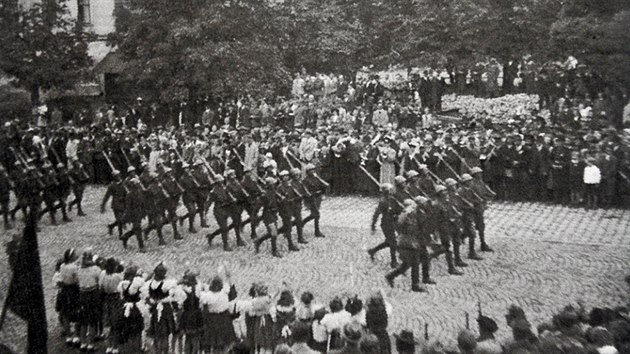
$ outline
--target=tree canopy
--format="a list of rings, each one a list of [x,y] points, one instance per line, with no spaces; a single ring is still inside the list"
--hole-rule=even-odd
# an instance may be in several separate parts
[[[87,52],[87,44],[90,36],[69,16],[66,0],[46,0],[35,3],[27,9],[18,8],[15,1],[7,0],[0,0],[0,59],[0,69],[15,77],[17,85],[30,91],[32,103],[37,103],[39,96],[39,89],[62,88],[69,88],[83,75],[83,70],[89,66],[91,62]]]
[[[601,1],[585,0],[566,2],[559,0],[368,0],[289,0],[279,1],[243,0],[130,0],[126,13],[118,17],[117,30],[111,39],[131,62],[127,74],[129,78],[155,85],[165,100],[180,100],[201,95],[222,95],[237,92],[263,93],[286,88],[291,73],[301,70],[348,73],[366,65],[381,67],[398,64],[407,66],[426,65],[448,66],[469,65],[492,57],[505,64],[528,55],[540,62],[548,60],[563,60],[571,54],[604,73],[628,70],[622,67],[627,62],[628,32],[622,29],[628,22],[628,0]],[[630,76],[624,73],[610,78],[627,83]]]

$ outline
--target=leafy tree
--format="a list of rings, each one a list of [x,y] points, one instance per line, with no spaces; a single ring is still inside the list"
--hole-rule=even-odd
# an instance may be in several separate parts
[[[46,0],[36,3],[24,10],[18,7],[16,1],[6,0],[0,0],[0,69],[17,78],[17,85],[26,89],[31,93],[31,102],[35,104],[39,101],[39,95],[40,89],[61,88],[69,88],[84,74],[82,70],[90,65],[91,61],[87,53],[87,44],[89,37],[71,17],[65,0]]]
[[[131,0],[128,12],[117,21],[117,32],[109,39],[116,45],[129,61],[126,77],[141,83],[154,85],[163,101],[169,102],[186,100],[208,95],[219,96],[243,92],[266,94],[288,84],[290,76],[283,63],[283,54],[279,46],[278,33],[274,25],[271,7],[265,2],[254,0],[234,0],[230,1],[208,0]]]

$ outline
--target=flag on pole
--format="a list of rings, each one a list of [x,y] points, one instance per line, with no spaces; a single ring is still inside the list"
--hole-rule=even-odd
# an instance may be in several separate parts
[[[4,324],[7,311],[11,311],[27,322],[28,328],[27,337],[28,341],[27,348],[27,354],[47,354],[47,323],[42,280],[42,275],[34,217],[29,213],[22,241],[16,259],[14,271],[0,319],[0,330]]]

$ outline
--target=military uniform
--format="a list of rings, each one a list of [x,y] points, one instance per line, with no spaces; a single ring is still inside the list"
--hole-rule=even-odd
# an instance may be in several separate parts
[[[487,201],[495,196],[495,193],[493,192],[486,186],[481,177],[482,170],[478,168],[477,169],[473,168],[471,172],[474,177],[470,183],[469,188],[475,192],[481,199],[478,198],[474,201],[473,216],[475,227],[478,233],[482,252],[491,252],[493,251],[488,245],[485,239],[485,227],[484,212],[486,208]]]
[[[53,170],[52,165],[48,164],[43,166],[42,180],[44,185],[42,196],[43,201],[45,205],[45,209],[39,212],[40,219],[45,213],[48,213],[51,221],[51,225],[56,225],[56,213],[55,202],[58,197],[58,185],[59,181],[56,179],[56,175]]]
[[[182,188],[184,189],[182,197],[183,203],[187,210],[187,214],[179,218],[180,224],[181,225],[184,219],[188,217],[189,227],[189,233],[196,233],[197,231],[194,226],[194,219],[197,212],[197,208],[195,195],[198,188],[198,182],[190,172],[188,169],[189,165],[185,163],[181,166],[183,170],[179,178],[181,182]]]
[[[384,194],[380,199],[372,218],[371,230],[374,232],[378,218],[381,217],[381,228],[386,240],[368,251],[368,253],[373,260],[375,255],[379,251],[386,248],[390,248],[390,264],[392,268],[397,267],[396,250],[396,221],[398,216],[402,211],[401,203],[397,201],[393,195],[390,195],[391,191],[384,190]],[[384,189],[390,188],[393,191],[392,185],[384,187]]]
[[[0,165],[0,212],[3,216],[3,221],[5,230],[11,228],[9,221],[9,214],[10,190],[13,189],[11,182],[4,168]]]
[[[148,226],[144,231],[145,239],[147,239],[151,230],[155,229],[158,235],[159,245],[166,245],[162,234],[164,209],[168,202],[169,197],[162,188],[159,182],[157,175],[153,174],[146,178],[144,183],[147,188],[146,192],[144,193],[145,199],[145,210],[148,217]]]
[[[290,209],[292,216],[294,224],[295,222],[298,239],[298,243],[305,244],[309,243],[304,239],[303,232],[303,221],[302,217],[303,201],[306,197],[307,199],[310,195],[310,190],[308,190],[300,178],[300,170],[296,168],[297,169],[292,169],[290,173],[292,178],[290,182],[292,189],[299,193],[299,197],[294,201],[294,206]]]
[[[193,194],[198,213],[200,218],[200,226],[203,228],[207,228],[208,226],[206,219],[206,214],[208,210],[209,206],[209,192],[211,188],[212,182],[210,178],[203,170],[203,166],[201,162],[197,162],[193,165],[197,167],[191,172],[194,178],[199,184],[199,186],[195,186],[194,194]]]
[[[293,242],[291,234],[292,232],[292,222],[294,210],[296,207],[296,203],[301,197],[291,184],[287,171],[281,171],[280,176],[285,180],[282,180],[277,190],[283,196],[283,200],[280,203],[279,214],[283,224],[282,228],[284,235],[287,240],[289,249],[291,251],[297,251],[299,250]]]
[[[127,194],[127,190],[123,181],[119,180],[120,173],[114,170],[113,175],[115,179],[108,187],[107,189],[101,205],[101,212],[105,212],[105,206],[108,200],[112,198],[111,208],[114,214],[115,220],[113,223],[108,225],[108,231],[111,236],[114,227],[118,226],[119,238],[121,238],[124,224],[125,201]]]
[[[259,238],[255,241],[255,249],[258,254],[261,243],[268,239],[271,239],[272,255],[276,257],[281,257],[277,249],[277,237],[278,233],[277,226],[278,213],[281,200],[281,195],[277,191],[275,186],[276,182],[275,178],[269,177],[265,179],[266,185],[265,192],[262,194],[261,199],[263,207],[262,220],[267,229],[267,233],[263,237]]]
[[[322,197],[328,185],[319,178],[315,173],[313,164],[306,167],[306,175],[303,181],[304,186],[312,193],[304,199],[304,204],[310,212],[310,215],[302,222],[305,224],[312,219],[314,223],[315,237],[324,237],[324,235],[320,229],[320,209],[322,201]]]
[[[225,251],[231,251],[232,249],[228,243],[228,232],[229,234],[228,218],[233,217],[234,213],[232,210],[235,206],[237,200],[231,195],[223,184],[223,177],[218,174],[215,178],[213,188],[209,194],[214,202],[213,212],[218,225],[219,225],[221,237],[222,237],[223,247]],[[240,233],[237,233],[237,241],[239,246],[245,245],[240,237]],[[214,237],[214,236],[208,234],[208,242],[210,245]]]
[[[437,198],[432,205],[435,211],[435,215],[437,224],[437,231],[440,237],[440,241],[444,250],[449,274],[456,275],[461,275],[462,273],[456,269],[453,259],[453,248],[459,247],[458,235],[462,232],[457,228],[460,226],[458,220],[461,216],[451,203],[447,196],[446,187],[439,185],[436,188]]]
[[[241,181],[241,185],[248,194],[249,196],[245,202],[244,207],[248,214],[250,219],[251,233],[251,238],[256,240],[257,236],[256,228],[259,222],[259,212],[262,207],[261,197],[264,192],[257,182],[254,174],[250,171],[245,170],[245,175]]]
[[[60,163],[57,167],[57,180],[58,182],[56,190],[56,198],[59,204],[56,208],[60,208],[62,213],[62,218],[64,222],[68,222],[72,220],[70,220],[67,215],[67,207],[66,202],[67,198],[70,193],[70,190],[73,183],[68,173],[65,169],[64,165]]]
[[[177,208],[179,204],[179,199],[184,189],[178,183],[174,178],[172,174],[172,168],[166,167],[162,176],[162,181],[161,182],[168,194],[168,198],[166,199],[164,208],[165,208],[167,217],[163,224],[170,223],[173,230],[173,235],[176,240],[182,239],[182,237],[178,231],[177,226]]]
[[[140,251],[144,253],[144,243],[143,241],[141,224],[145,214],[146,202],[144,198],[145,195],[138,179],[134,177],[129,184],[129,192],[126,196],[125,201],[125,210],[123,218],[124,222],[132,224],[132,229],[124,234],[120,237],[124,246],[126,249],[128,240],[133,235],[135,235],[137,240]]]
[[[85,214],[82,209],[82,202],[84,190],[86,185],[90,179],[89,175],[82,164],[76,161],[68,172],[70,177],[74,183],[72,185],[72,189],[75,199],[68,203],[68,209],[71,210],[72,206],[76,204],[77,206],[77,212],[79,216],[84,216]]]

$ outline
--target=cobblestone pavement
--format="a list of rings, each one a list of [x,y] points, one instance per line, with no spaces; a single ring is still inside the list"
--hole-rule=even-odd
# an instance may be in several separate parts
[[[209,279],[221,264],[226,264],[232,271],[240,296],[244,296],[252,281],[265,281],[273,291],[285,281],[298,292],[310,289],[322,303],[327,303],[334,295],[357,294],[365,296],[384,288],[394,309],[389,328],[392,333],[408,327],[420,335],[427,322],[430,337],[452,346],[458,331],[465,326],[465,313],[469,312],[472,329],[476,330],[476,305],[481,300],[484,313],[496,319],[500,326],[499,337],[508,336],[503,315],[509,305],[514,303],[522,306],[533,324],[537,325],[566,304],[582,300],[589,306],[616,305],[627,302],[628,290],[623,280],[630,270],[630,212],[621,210],[586,210],[539,204],[516,203],[493,203],[486,213],[487,239],[496,252],[483,255],[485,260],[471,263],[462,277],[448,276],[443,257],[432,263],[432,276],[439,284],[430,287],[427,293],[416,294],[409,291],[410,281],[408,277],[398,277],[395,288],[389,289],[383,277],[388,270],[387,252],[379,253],[372,263],[364,250],[382,241],[380,231],[373,235],[368,231],[375,204],[375,199],[355,197],[330,197],[323,202],[322,230],[326,235],[326,239],[313,239],[312,223],[306,227],[305,234],[310,243],[302,246],[300,252],[288,253],[283,238],[279,242],[285,258],[275,259],[269,255],[268,245],[263,245],[260,255],[254,255],[252,243],[231,253],[222,252],[218,238],[210,248],[202,235],[216,228],[216,223],[210,221],[210,228],[197,234],[183,232],[185,240],[173,241],[170,227],[165,228],[166,246],[159,247],[154,233],[148,244],[148,253],[138,255],[135,242],[131,240],[129,249],[125,251],[115,236],[107,235],[106,223],[113,219],[111,211],[101,215],[98,211],[104,188],[92,188],[86,194],[84,205],[88,216],[80,218],[72,211],[73,222],[51,227],[44,217],[39,237],[52,353],[65,352],[58,339],[60,330],[54,310],[55,289],[51,281],[55,261],[66,248],[93,246],[97,255],[116,256],[150,271],[158,261],[165,260],[171,276],[180,277],[188,267],[201,271],[201,280]],[[24,336],[19,320],[10,314],[6,328],[0,334],[0,341],[14,344],[18,349],[23,348]],[[0,302],[6,295],[9,272],[0,272]],[[0,254],[0,270],[7,267],[6,254]],[[7,231],[1,240],[10,239]],[[243,234],[249,235],[249,226]]]

